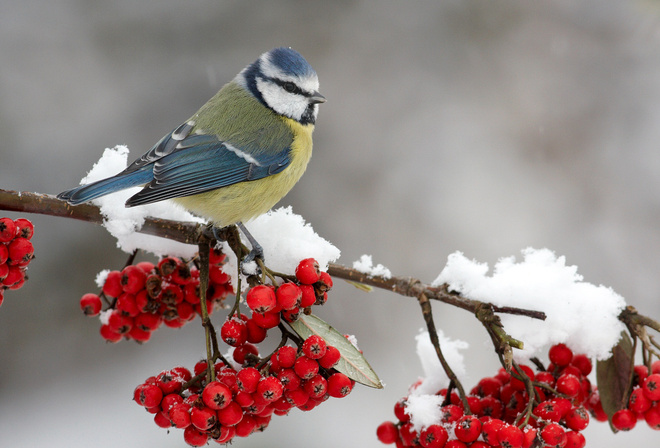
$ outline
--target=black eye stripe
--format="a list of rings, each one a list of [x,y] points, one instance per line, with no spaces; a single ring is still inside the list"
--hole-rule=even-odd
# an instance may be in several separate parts
[[[294,83],[290,81],[284,81],[279,79],[273,78],[269,78],[269,80],[280,86],[288,92],[293,93],[304,96],[310,96]]]

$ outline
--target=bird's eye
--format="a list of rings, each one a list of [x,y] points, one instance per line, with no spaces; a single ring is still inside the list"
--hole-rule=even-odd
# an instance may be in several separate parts
[[[296,92],[296,85],[292,82],[284,82],[282,85],[284,89],[288,92],[293,93],[295,90]]]

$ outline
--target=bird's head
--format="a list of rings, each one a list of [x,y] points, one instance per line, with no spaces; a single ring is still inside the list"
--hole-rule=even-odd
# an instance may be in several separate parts
[[[303,124],[314,124],[318,113],[318,104],[326,101],[325,97],[318,92],[319,84],[317,74],[311,66],[298,52],[286,47],[279,47],[263,54],[253,63],[248,66],[237,75],[236,81],[250,92],[265,106],[279,114],[295,120]]]

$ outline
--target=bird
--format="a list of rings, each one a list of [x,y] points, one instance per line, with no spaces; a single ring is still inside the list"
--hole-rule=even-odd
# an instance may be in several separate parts
[[[126,200],[125,207],[132,207],[171,199],[192,213],[205,219],[216,229],[236,224],[246,236],[253,248],[243,261],[250,261],[257,257],[263,259],[263,249],[242,224],[268,211],[287,194],[303,175],[312,155],[312,135],[317,117],[319,104],[326,102],[326,98],[320,93],[317,73],[300,53],[288,47],[278,47],[262,54],[226,84],[191,117],[162,138],[147,152],[114,176],[62,192],[57,197],[74,206],[128,188],[142,186],[141,190]]]

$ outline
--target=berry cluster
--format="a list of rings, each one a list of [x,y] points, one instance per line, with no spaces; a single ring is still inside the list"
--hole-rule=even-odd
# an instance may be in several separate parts
[[[535,373],[528,365],[517,366],[531,381],[533,392],[531,405],[527,385],[520,373],[509,374],[503,368],[494,376],[481,379],[466,398],[470,410],[466,412],[458,395],[445,389],[439,391],[438,395],[445,397],[441,420],[418,431],[414,430],[410,415],[407,411],[407,397],[396,403],[394,412],[399,422],[383,422],[377,429],[377,437],[382,443],[389,444],[395,443],[398,447],[451,448],[486,448],[490,447],[521,448],[544,446],[563,448],[581,448],[585,446],[585,438],[581,433],[588,425],[592,387],[586,376],[592,371],[592,363],[586,355],[574,354],[565,344],[557,344],[549,350],[550,366]]]
[[[629,398],[627,407],[616,411],[612,416],[612,425],[616,430],[627,431],[635,427],[638,420],[645,420],[648,425],[653,429],[660,430],[660,361],[656,361],[652,364],[650,375],[648,367],[641,365],[634,366],[633,387]],[[607,416],[603,410],[597,390],[589,401],[594,418],[599,421],[607,421]]]
[[[150,339],[151,333],[163,324],[175,328],[181,327],[201,313],[199,285],[199,270],[179,258],[164,257],[155,265],[149,262],[142,262],[127,266],[120,271],[111,271],[107,273],[100,294],[87,293],[80,299],[80,307],[87,316],[100,316],[102,324],[100,330],[101,335],[106,341],[117,342],[123,338],[144,342]],[[229,275],[222,271],[226,256],[219,250],[215,249],[210,252],[209,285],[206,296],[208,313],[212,312],[215,304],[220,303],[228,294],[233,292]],[[104,300],[108,305],[102,312]]]
[[[152,414],[157,425],[164,428],[176,427],[184,430],[184,439],[190,446],[203,446],[210,439],[220,443],[228,443],[235,437],[246,437],[257,431],[263,431],[268,425],[273,415],[285,415],[293,408],[309,411],[330,397],[340,398],[350,394],[354,384],[347,376],[333,369],[340,357],[338,350],[326,344],[319,336],[309,336],[299,349],[286,345],[281,347],[266,359],[260,360],[257,352],[249,357],[237,355],[237,350],[233,351],[234,367],[221,360],[214,365],[214,380],[208,382],[207,361],[200,361],[194,368],[195,377],[185,368],[177,367],[149,378],[135,389],[134,400]]]
[[[248,290],[246,297],[246,302],[252,313],[250,318],[244,315],[229,317],[223,324],[221,328],[221,337],[225,343],[236,348],[235,352],[244,352],[248,353],[255,349],[252,345],[263,341],[266,337],[269,329],[277,327],[283,319],[287,322],[292,322],[298,318],[300,312],[314,305],[323,305],[327,300],[327,293],[332,287],[333,283],[330,275],[319,270],[319,266],[315,259],[309,258],[301,261],[295,271],[297,283],[291,282],[285,282],[278,286],[268,285],[257,285]]]
[[[213,359],[217,361],[210,372],[205,359],[194,367],[194,376],[180,366],[148,379],[135,389],[134,400],[153,414],[156,424],[165,428],[177,427],[184,430],[184,441],[193,446],[202,446],[210,439],[220,443],[228,443],[235,437],[246,437],[256,431],[262,431],[269,423],[272,415],[285,415],[293,408],[309,411],[330,397],[340,398],[350,394],[355,383],[344,374],[335,369],[341,358],[340,350],[327,344],[324,338],[318,335],[312,335],[303,340],[280,325],[282,320],[291,322],[312,305],[325,303],[333,281],[328,274],[320,271],[317,261],[310,258],[301,261],[296,270],[296,277],[278,286],[256,285],[249,289],[246,295],[246,301],[251,310],[251,317],[237,312],[226,319],[219,333],[223,341],[230,346],[231,362],[217,353]],[[282,344],[272,353],[262,359],[256,344],[265,340],[268,330],[279,326],[286,337],[284,341],[292,339],[297,347]]]
[[[0,219],[0,305],[2,304],[4,291],[7,289],[19,289],[27,279],[26,274],[29,262],[34,258],[34,249],[30,240],[34,232],[33,224],[29,220],[21,218],[15,220],[5,217]]]

